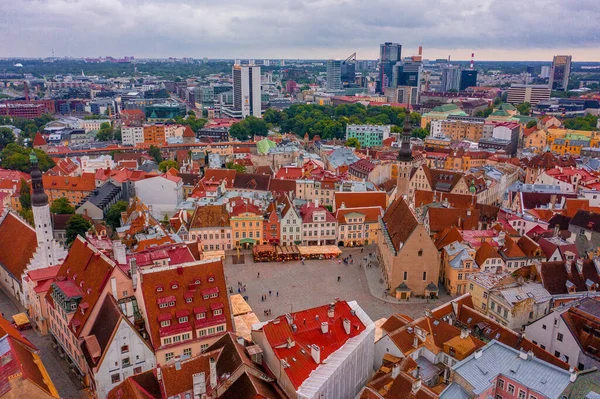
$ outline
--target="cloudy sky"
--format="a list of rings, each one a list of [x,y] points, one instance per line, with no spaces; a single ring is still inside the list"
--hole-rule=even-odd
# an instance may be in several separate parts
[[[466,60],[473,51],[478,60],[550,60],[553,54],[572,54],[574,61],[600,61],[600,0],[0,0],[0,56],[51,56],[53,47],[57,56],[120,56],[131,55],[139,57],[280,58],[344,58],[356,50],[359,59],[376,59],[380,42],[391,41],[403,44],[403,55],[415,54],[419,45],[424,46],[424,57]]]

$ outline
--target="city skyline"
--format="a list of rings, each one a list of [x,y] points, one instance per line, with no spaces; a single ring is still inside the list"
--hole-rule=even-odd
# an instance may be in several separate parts
[[[377,59],[380,43],[388,41],[402,43],[405,55],[416,54],[419,45],[423,46],[425,59],[448,58],[467,61],[473,51],[477,60],[512,61],[550,61],[555,54],[571,54],[574,62],[600,61],[600,36],[594,24],[600,15],[600,8],[595,1],[538,1],[480,2],[465,0],[452,4],[394,2],[393,9],[403,11],[382,13],[375,12],[390,6],[389,2],[376,0],[367,4],[347,2],[342,6],[334,1],[278,2],[262,0],[248,4],[230,0],[216,4],[182,4],[168,0],[135,1],[103,0],[91,4],[84,1],[48,0],[42,3],[18,2],[0,5],[0,12],[5,18],[2,52],[5,57],[51,57],[53,49],[56,56],[86,57],[132,55],[141,58],[192,57],[224,58],[313,59],[343,58],[356,51],[359,59]],[[562,28],[548,32],[547,21],[556,21]],[[276,8],[278,13],[266,13]]]

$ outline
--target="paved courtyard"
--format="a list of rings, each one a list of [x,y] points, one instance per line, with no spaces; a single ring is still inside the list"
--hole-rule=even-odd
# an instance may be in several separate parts
[[[398,303],[394,300],[385,301],[381,298],[385,287],[380,281],[382,275],[374,257],[370,259],[375,265],[371,268],[359,267],[359,260],[368,255],[368,251],[375,252],[375,247],[370,247],[362,255],[360,249],[345,249],[341,257],[345,257],[351,254],[355,260],[353,264],[346,265],[335,260],[307,260],[303,266],[301,261],[285,262],[270,262],[254,263],[251,254],[245,253],[245,264],[233,264],[231,255],[227,256],[225,263],[225,273],[228,285],[237,293],[238,281],[246,286],[246,292],[242,294],[248,296],[248,302],[259,319],[263,321],[279,315],[325,304],[337,297],[343,300],[356,300],[373,320],[388,316],[394,313],[403,313],[415,318],[424,315],[425,308],[433,308],[451,299],[444,294],[440,299],[430,302],[419,300]],[[265,316],[264,310],[271,309],[271,316]],[[267,296],[266,302],[261,301],[262,294]],[[341,282],[337,281],[337,276],[341,276]]]
[[[23,331],[23,335],[39,349],[40,356],[61,398],[70,399],[85,398],[89,397],[83,389],[75,374],[69,368],[66,360],[60,357],[56,349],[54,349],[50,335],[43,336],[39,335],[32,329]],[[0,290],[0,310],[9,321],[12,315],[22,312],[22,309],[15,304],[4,291]]]

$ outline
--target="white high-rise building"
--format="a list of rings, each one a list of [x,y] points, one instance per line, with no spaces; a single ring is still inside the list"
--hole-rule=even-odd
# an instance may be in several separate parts
[[[260,66],[252,65],[243,65],[235,64],[232,69],[233,83],[233,108],[223,108],[223,113],[231,117],[238,118],[243,118],[250,116],[261,117],[262,113],[261,92],[261,70]]]

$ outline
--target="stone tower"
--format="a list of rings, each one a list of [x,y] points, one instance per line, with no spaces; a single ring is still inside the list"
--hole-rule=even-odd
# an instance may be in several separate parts
[[[410,145],[411,132],[410,115],[407,109],[402,133],[400,149],[398,155],[398,172],[396,194],[396,198],[400,198],[404,196],[408,199],[410,196],[409,190],[410,188],[410,179],[413,166],[413,160],[412,151]]]

